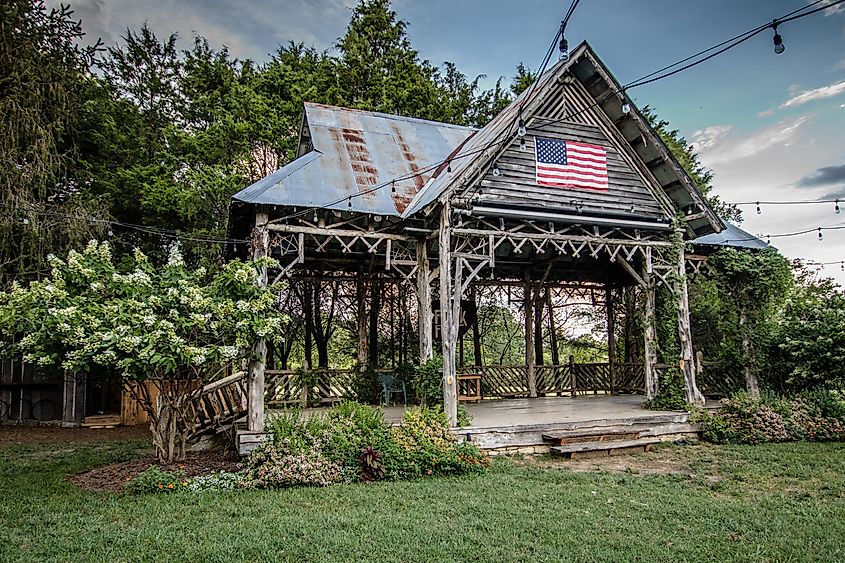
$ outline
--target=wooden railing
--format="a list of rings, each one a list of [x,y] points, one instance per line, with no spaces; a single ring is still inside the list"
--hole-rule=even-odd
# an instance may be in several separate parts
[[[593,363],[554,365],[541,365],[533,367],[538,395],[552,395],[597,393],[641,393],[644,389],[644,368],[641,364],[627,363],[615,363],[612,370],[610,363]],[[482,377],[482,390],[484,397],[525,397],[529,395],[528,380],[528,368],[524,365],[511,365],[509,366],[466,366],[458,369],[458,373],[480,373]]]
[[[534,367],[538,395],[563,395],[613,393],[641,393],[644,389],[644,369],[641,364],[627,363],[615,363],[612,370],[607,362],[557,365],[542,365]],[[355,397],[354,388],[355,371],[350,369],[324,369],[306,373],[283,370],[266,370],[265,375],[265,403],[272,407],[318,403],[325,404]],[[527,397],[529,393],[527,370],[525,364],[504,366],[466,366],[458,369],[459,374],[481,373],[482,397]],[[389,374],[392,370],[377,370]]]
[[[307,373],[282,370],[266,370],[265,375],[265,402],[272,406],[283,406],[289,404],[308,404],[309,402],[330,403],[345,399],[355,399],[354,383],[356,372],[351,369],[318,369]],[[390,373],[392,370],[375,370],[379,373]]]
[[[192,401],[195,422],[192,434],[197,434],[213,428],[221,428],[232,424],[247,413],[247,372],[242,371],[213,382],[203,387],[199,394]]]

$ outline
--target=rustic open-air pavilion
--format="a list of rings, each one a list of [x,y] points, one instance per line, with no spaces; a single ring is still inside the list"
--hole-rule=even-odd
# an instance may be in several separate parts
[[[416,298],[415,312],[405,320],[416,320],[421,362],[433,356],[436,341],[443,356],[443,403],[451,423],[456,423],[459,396],[471,393],[459,384],[462,374],[480,375],[487,396],[533,398],[584,394],[641,393],[652,399],[657,391],[658,371],[654,291],[662,285],[675,297],[685,399],[691,404],[704,404],[697,386],[687,298],[685,241],[724,230],[724,226],[684,170],[589,45],[583,42],[481,130],[399,116],[313,104],[305,104],[296,160],[234,195],[230,215],[230,237],[251,242],[234,246],[233,255],[276,258],[281,266],[263,272],[263,284],[286,279],[290,287],[307,280],[326,280],[355,287],[360,366],[368,365],[368,305],[392,287]],[[472,295],[486,290],[517,293],[524,309],[525,363],[518,366],[457,366],[460,320]],[[544,337],[543,307],[556,299],[567,299],[585,292],[608,313],[608,361],[600,365],[579,365],[553,356],[551,364],[537,365],[536,342]],[[606,155],[606,189],[540,184],[537,169],[537,139],[552,139],[601,148]],[[641,310],[643,330],[633,353],[617,359],[613,322],[624,299],[634,299],[634,309]],[[259,342],[248,376],[250,432],[263,431],[266,346]],[[290,381],[281,381],[268,369],[266,387],[290,390]],[[325,395],[337,393],[337,383],[325,382]]]

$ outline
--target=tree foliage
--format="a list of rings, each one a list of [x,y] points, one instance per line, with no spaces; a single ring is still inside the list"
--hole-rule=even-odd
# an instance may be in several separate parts
[[[51,275],[26,286],[14,284],[9,292],[0,292],[0,333],[9,353],[22,355],[25,361],[40,365],[59,365],[70,373],[85,374],[100,368],[121,378],[129,392],[136,396],[149,417],[158,454],[163,462],[184,456],[184,439],[192,424],[190,401],[199,388],[250,356],[253,343],[261,338],[280,338],[285,317],[275,309],[275,292],[257,287],[258,263],[229,262],[221,271],[210,273],[204,268],[189,269],[175,248],[164,268],[154,267],[143,253],[136,251],[131,268],[125,269],[116,266],[108,243],[90,242],[83,252],[70,251],[65,259],[51,256]],[[161,405],[157,405],[145,382],[150,382],[158,389]]]

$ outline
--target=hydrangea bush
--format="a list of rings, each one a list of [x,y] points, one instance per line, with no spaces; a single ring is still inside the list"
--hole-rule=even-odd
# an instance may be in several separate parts
[[[92,241],[82,252],[71,251],[65,259],[50,256],[51,276],[25,286],[14,284],[8,292],[0,292],[0,335],[6,343],[4,352],[23,355],[25,360],[39,365],[58,365],[72,373],[84,373],[97,369],[111,373],[126,383],[147,382],[157,388],[160,401],[150,395],[148,385],[126,385],[127,390],[138,400],[148,415],[159,460],[165,463],[184,458],[185,439],[193,424],[192,399],[204,383],[217,379],[230,367],[249,357],[256,340],[281,336],[287,318],[277,310],[275,292],[256,285],[260,269],[274,265],[270,259],[252,262],[232,261],[217,271],[187,268],[177,248],[172,250],[166,264],[156,268],[142,252],[136,251],[130,267],[121,269],[114,262],[109,243]]]
[[[821,390],[800,394],[790,399],[773,397],[753,398],[744,392],[723,401],[720,410],[714,414],[700,413],[697,418],[705,439],[715,443],[729,443],[752,444],[801,440],[812,441],[845,441],[845,402],[837,393]]]

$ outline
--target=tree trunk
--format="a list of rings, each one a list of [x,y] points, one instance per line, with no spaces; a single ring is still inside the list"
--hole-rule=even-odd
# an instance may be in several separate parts
[[[750,340],[749,329],[745,308],[741,306],[739,322],[741,335],[741,343],[744,360],[744,369],[746,390],[753,398],[758,399],[760,395],[759,384],[755,372]]]
[[[544,300],[540,298],[541,291],[541,287],[537,286],[534,290],[532,301],[534,308],[534,343],[535,365],[544,365],[544,346],[542,330],[542,324],[543,312],[545,304]]]
[[[370,366],[374,369],[379,369],[379,346],[378,341],[379,315],[381,307],[381,299],[382,285],[381,281],[374,279],[370,285],[371,293],[369,317],[369,341],[368,345],[369,349]]]
[[[545,293],[545,299],[548,310],[548,327],[550,339],[550,344],[552,364],[555,365],[560,365],[559,353],[553,304],[550,288],[547,286]]]

